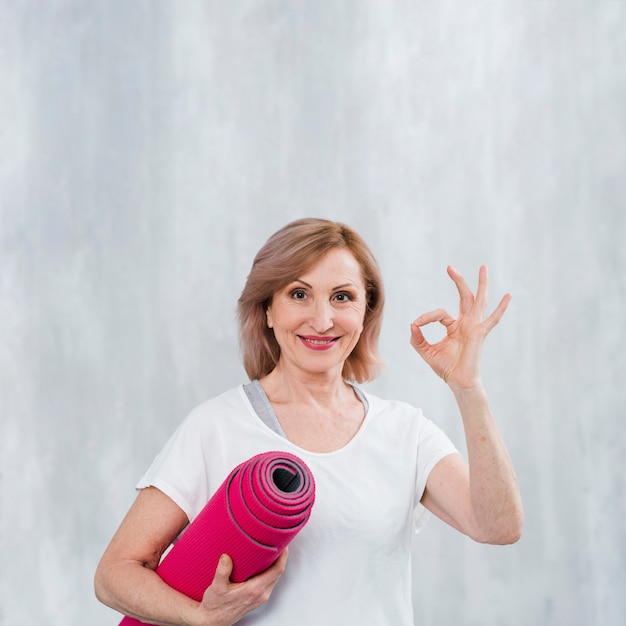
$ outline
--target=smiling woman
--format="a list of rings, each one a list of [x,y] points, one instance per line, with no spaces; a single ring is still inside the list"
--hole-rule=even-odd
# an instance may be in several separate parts
[[[267,322],[267,310],[276,295],[285,291],[292,292],[294,298],[307,298],[311,285],[299,283],[315,263],[328,253],[346,252],[350,255],[351,274],[347,280],[354,290],[359,284],[365,291],[361,296],[365,309],[360,340],[344,362],[343,378],[361,383],[376,377],[380,363],[377,344],[381,326],[384,301],[383,281],[376,261],[368,246],[359,234],[344,224],[318,219],[302,219],[287,225],[272,236],[257,254],[239,301],[240,336],[243,354],[243,364],[251,379],[263,378],[275,368],[280,356],[280,347]],[[344,288],[338,278],[328,287],[338,289],[334,296],[338,301],[350,297],[351,291]]]
[[[272,329],[280,350],[280,357],[270,376],[277,376],[286,369],[294,368],[303,372],[325,372],[329,378],[334,378],[342,372],[344,365],[360,338],[366,311],[366,293],[359,265],[352,253],[345,249],[335,249],[324,254],[311,268],[295,281],[274,294],[266,310],[268,328]],[[298,374],[293,369],[288,376]]]
[[[480,377],[480,349],[485,337],[505,312],[510,296],[504,296],[492,314],[486,317],[488,271],[481,267],[476,295],[456,270],[448,268],[460,296],[460,313],[456,319],[441,308],[417,317],[411,326],[411,343],[417,352],[449,386],[456,399],[465,428],[469,465],[443,432],[417,409],[404,403],[384,400],[360,389],[357,384],[374,378],[380,363],[377,346],[384,300],[382,282],[376,261],[362,238],[346,225],[318,219],[294,221],[273,235],[257,254],[239,300],[240,334],[244,365],[251,381],[202,404],[187,417],[140,481],[138,497],[103,556],[96,575],[97,597],[122,612],[147,623],[229,626],[244,617],[246,625],[300,626],[357,624],[411,626],[411,530],[421,527],[426,509],[478,542],[511,543],[521,535],[522,509],[515,473],[491,413]],[[155,571],[165,550],[198,515],[232,467],[257,454],[277,449],[300,456],[313,473],[317,494],[310,520],[286,550],[270,568],[244,582],[232,582],[233,560],[224,553],[199,603],[168,586]],[[434,345],[427,342],[421,328],[435,322],[445,325],[446,337]]]

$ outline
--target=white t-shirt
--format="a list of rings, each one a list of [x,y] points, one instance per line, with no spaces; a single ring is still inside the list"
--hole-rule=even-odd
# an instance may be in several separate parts
[[[369,408],[362,426],[352,440],[341,449],[327,453],[310,452],[293,444],[267,426],[254,411],[242,385],[196,407],[182,423],[136,487],[155,486],[175,501],[192,521],[235,466],[261,452],[276,450],[296,454],[309,466],[315,479],[316,497],[310,519],[290,545],[286,570],[268,602],[243,618],[238,624],[249,626],[413,626],[411,578],[411,535],[422,527],[429,514],[420,503],[430,471],[444,456],[458,452],[446,435],[419,410],[405,403],[384,400],[363,391]]]

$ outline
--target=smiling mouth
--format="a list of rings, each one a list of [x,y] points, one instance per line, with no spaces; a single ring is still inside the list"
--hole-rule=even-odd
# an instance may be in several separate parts
[[[312,347],[321,348],[328,347],[335,343],[338,339],[337,337],[331,338],[312,337],[302,336],[299,335],[299,337],[303,343]]]

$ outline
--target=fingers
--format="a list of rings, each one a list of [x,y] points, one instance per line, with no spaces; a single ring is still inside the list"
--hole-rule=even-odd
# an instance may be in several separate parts
[[[474,296],[471,290],[467,284],[462,274],[452,266],[450,264],[447,268],[447,273],[454,282],[457,288],[460,298],[459,312],[463,315],[469,314],[474,303]]]
[[[233,570],[233,561],[228,555],[224,554],[220,557],[212,583],[205,592],[198,609],[201,614],[210,618],[210,623],[222,624],[233,624],[250,611],[268,601],[275,586],[285,570],[288,553],[286,549],[274,564],[259,574],[241,583],[230,582],[230,577]]]
[[[454,281],[459,293],[460,299],[460,315],[469,315],[473,311],[480,320],[484,316],[488,303],[488,287],[489,279],[487,265],[482,265],[479,269],[478,284],[475,297],[461,273],[452,266],[448,266],[448,274]],[[509,293],[504,298],[508,298],[502,310],[497,310],[496,321],[488,327],[491,328],[497,323],[506,309],[509,300],[511,299]]]
[[[490,316],[483,320],[488,303],[488,269],[486,265],[482,265],[479,270],[478,283],[476,295],[473,294],[462,274],[452,266],[448,265],[447,272],[455,283],[460,297],[460,311],[459,322],[464,317],[473,319],[477,326],[481,327],[486,335],[498,322],[506,310],[511,299],[511,295],[507,293],[501,300],[496,308]],[[419,316],[412,324],[412,336],[411,343],[418,351],[429,346],[419,328],[433,322],[439,322],[448,329],[457,321],[444,309],[437,309]]]
[[[418,353],[421,353],[430,347],[430,344],[426,340],[418,325],[414,321],[411,325],[411,336],[410,343]]]
[[[512,298],[511,294],[507,293],[503,297],[496,308],[490,316],[483,323],[486,329],[486,332],[490,332],[499,322],[507,308],[509,303]]]
[[[267,584],[278,579],[284,572],[288,555],[288,548],[286,548],[272,565],[261,573],[257,575],[257,578]],[[231,583],[230,579],[233,569],[233,562],[229,555],[223,553],[219,560],[214,577],[214,582],[221,585],[227,585]]]
[[[451,325],[456,320],[445,309],[441,308],[422,314],[414,320],[413,325],[420,327],[434,322],[438,322],[445,326]]]
[[[488,269],[486,265],[482,265],[479,270],[479,277],[478,286],[475,298],[476,307],[481,320],[486,310],[488,302]],[[495,325],[499,322],[502,316],[506,310],[512,297],[508,292],[500,301],[498,305],[491,315],[484,320],[482,324],[485,334],[491,331]]]
[[[266,572],[270,574],[274,581],[277,581],[284,572],[286,567],[286,563],[288,558],[288,548],[286,548],[281,554],[277,560]]]
[[[245,593],[249,603],[254,607],[267,602],[274,588],[285,570],[288,553],[287,548],[272,565],[259,574],[238,585],[240,590]]]
[[[243,584],[248,586],[248,592],[251,597],[255,599],[253,603],[257,606],[266,602],[269,598],[274,588],[285,570],[288,556],[288,549],[285,549],[277,560],[268,568],[259,574],[249,579]]]
[[[284,573],[288,556],[288,548],[286,548],[272,565],[256,576],[249,580],[257,579],[260,582],[265,585],[271,584],[273,586],[283,573]]]
[[[438,322],[447,327],[453,324],[455,320],[445,309],[441,308],[421,315],[411,324],[411,344],[417,352],[421,354],[431,347],[421,331],[421,327],[431,323]]]
[[[487,306],[488,296],[488,269],[486,265],[482,265],[479,269],[479,274],[478,285],[475,299],[475,303],[481,316],[484,315]]]

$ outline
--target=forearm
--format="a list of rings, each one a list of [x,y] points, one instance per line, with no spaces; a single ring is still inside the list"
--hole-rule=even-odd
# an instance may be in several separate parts
[[[96,575],[95,584],[97,598],[108,606],[124,614],[146,623],[162,626],[191,626],[204,623],[199,621],[199,603],[170,587],[152,570],[136,563],[122,563],[113,565],[101,564]],[[204,626],[209,626],[212,622],[206,621]]]
[[[493,543],[510,543],[516,541],[520,536],[523,523],[523,509],[517,478],[508,452],[492,414],[486,394],[481,384],[469,389],[451,387],[463,420],[468,456],[472,515],[476,526],[475,537],[478,541]]]

